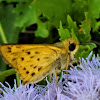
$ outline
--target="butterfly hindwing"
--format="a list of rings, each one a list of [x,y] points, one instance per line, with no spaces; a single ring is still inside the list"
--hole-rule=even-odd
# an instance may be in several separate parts
[[[58,60],[56,59],[59,59],[59,56],[57,52],[52,48],[49,47],[51,46],[38,46],[34,47],[34,45],[29,45],[27,48],[27,45],[22,46],[20,45],[5,45],[0,48],[1,53],[6,61],[17,70],[17,71],[20,75],[20,76],[24,83],[29,82],[29,83],[33,81],[33,83],[35,83],[40,80],[41,80],[47,75],[55,68],[55,64]]]
[[[23,52],[17,60],[18,71],[20,74],[23,81],[24,79],[24,82],[29,82],[33,81],[34,83],[40,80],[41,80],[55,68],[55,66],[53,66],[53,62],[54,64],[59,57],[57,53],[58,52],[56,52],[53,50],[47,47],[48,48],[42,47],[37,47],[35,48],[29,49]]]

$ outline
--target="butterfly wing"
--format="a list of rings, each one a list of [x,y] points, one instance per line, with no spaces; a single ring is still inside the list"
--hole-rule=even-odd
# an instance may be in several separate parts
[[[41,80],[46,76],[56,67],[60,64],[60,60],[59,56],[57,52],[58,48],[56,47],[44,45],[23,45],[25,46],[21,45],[4,45],[0,47],[0,51],[5,60],[12,66],[15,68],[20,75],[20,76],[23,81],[23,83],[36,83]]]

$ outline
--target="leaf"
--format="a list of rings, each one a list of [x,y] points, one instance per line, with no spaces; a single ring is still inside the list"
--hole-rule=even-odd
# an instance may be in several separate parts
[[[67,17],[67,21],[69,26],[68,27],[71,32],[72,28],[77,37],[81,37],[78,35],[80,35],[78,29],[76,22],[75,23],[69,15]]]
[[[57,27],[59,27],[59,23],[60,25],[59,21],[60,21],[64,24],[65,23],[66,25],[66,18],[67,14],[71,12],[71,5],[72,1],[70,0],[52,0],[54,1],[48,0],[37,0],[36,3],[37,8],[40,9],[40,10],[45,17],[51,22],[49,23],[53,23],[51,24]]]
[[[76,39],[78,43],[80,43],[78,37],[77,38],[76,34],[72,28],[71,33],[71,37],[75,39],[75,41]]]
[[[10,5],[6,5],[6,6],[2,4],[0,4],[0,44],[5,43],[17,43],[18,39],[19,31],[19,29],[14,26],[16,15],[17,14],[13,14],[13,7],[10,3]],[[6,70],[6,65],[1,58],[0,56],[0,70],[1,72],[5,70]],[[4,77],[1,81],[3,82],[5,78]]]
[[[38,12],[34,3],[29,3],[31,2],[27,3],[23,4],[25,3],[19,3],[14,11],[15,14],[16,12],[17,16],[15,25],[18,27],[24,27],[28,26],[37,22],[38,18],[39,14],[40,16],[39,10]]]
[[[35,35],[36,37],[40,37],[44,38],[48,37],[49,33],[48,29],[47,31],[46,23],[42,23],[39,18],[40,12],[38,11],[34,2],[30,2],[32,3],[24,3],[26,4],[21,3],[18,5],[15,11],[18,15],[16,21],[16,23],[15,23],[17,27],[23,28],[33,24],[37,24],[38,27],[36,31],[35,30]]]
[[[96,48],[96,44],[92,43],[84,45],[80,45],[78,50],[76,54],[75,55],[76,58],[80,58],[78,57],[83,58],[89,57],[88,56],[91,51],[93,51],[94,48]]]
[[[59,34],[62,40],[63,39],[67,38],[67,36],[66,32],[68,32],[68,36],[73,38],[77,40],[79,44],[79,49],[76,54],[76,56],[77,58],[82,57],[86,58],[90,52],[91,51],[97,46],[93,43],[86,44],[86,42],[90,42],[91,38],[90,31],[91,26],[90,28],[90,20],[87,13],[86,14],[86,20],[82,22],[81,26],[80,24],[81,29],[79,30],[77,25],[76,22],[74,22],[68,14],[67,18],[68,24],[68,28],[64,29],[62,28],[62,24],[60,25]],[[84,44],[85,45],[80,45],[80,43]]]
[[[88,12],[88,0],[74,0],[72,4],[72,11],[71,15],[72,19],[76,21],[78,25],[83,19],[84,21],[85,15],[84,17],[84,12]]]
[[[58,29],[60,38],[61,41],[71,37],[70,33],[68,29],[64,29],[62,26],[62,23],[60,21],[60,29]]]
[[[100,0],[89,0],[88,3],[89,9],[89,13],[92,18],[92,19],[97,18],[99,18],[100,16],[99,17],[100,13]]]
[[[18,2],[20,1],[19,0],[4,0],[0,0],[0,2],[5,1],[9,3],[16,2],[14,3]],[[22,2],[28,1],[26,0],[20,0],[21,3]]]
[[[38,21],[37,25],[38,23],[38,28],[36,32],[35,33],[36,38],[37,37],[41,37],[44,38],[48,37],[49,33],[48,29],[46,28],[46,24],[39,21]]]
[[[82,30],[80,31],[79,31],[81,35],[80,37],[80,41],[83,43],[86,42],[90,42],[91,38],[90,32],[91,28],[91,21],[89,17],[88,13],[85,13],[85,22],[84,20],[80,26]],[[84,37],[84,38],[83,39],[83,37]]]
[[[17,72],[13,69],[9,69],[11,70],[7,70],[0,73],[0,82],[4,82],[3,81],[6,77],[16,73]],[[1,65],[0,64],[0,66],[1,66]]]
[[[98,32],[100,27],[100,21],[97,22],[95,19],[93,22],[92,20],[92,24],[93,32]]]
[[[80,42],[84,43],[90,41],[91,40],[90,29],[90,20],[88,17],[87,19],[88,15],[87,13],[86,18],[86,20],[82,22],[82,26],[81,24],[80,26],[82,30],[79,30],[77,25],[76,22],[74,22],[68,14],[67,19],[70,31],[71,30],[73,30],[73,34],[74,32],[79,41]]]
[[[13,13],[13,6],[11,5],[4,6],[3,4],[0,4],[0,21],[2,29],[3,30],[5,35],[8,42],[9,43],[16,43],[18,40],[19,29],[15,27],[14,23],[15,23],[16,14]],[[3,42],[0,35],[0,43],[4,43]]]

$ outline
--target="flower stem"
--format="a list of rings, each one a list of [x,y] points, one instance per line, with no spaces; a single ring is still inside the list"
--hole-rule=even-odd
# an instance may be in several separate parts
[[[8,76],[9,76],[16,73],[17,72],[13,69],[11,69],[1,72],[0,73],[0,80],[7,77]]]
[[[18,88],[20,84],[20,78],[17,72],[16,75],[17,84]]]
[[[2,26],[0,22],[0,33],[3,43],[8,43],[4,32]]]

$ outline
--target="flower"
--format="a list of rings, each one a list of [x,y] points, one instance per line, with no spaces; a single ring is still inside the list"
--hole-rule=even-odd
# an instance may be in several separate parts
[[[69,85],[69,90],[68,87],[65,87],[65,91],[69,98],[67,99],[70,100],[100,100],[100,58],[98,54],[96,58],[94,54],[91,61],[90,62],[91,55],[92,57],[92,51],[86,60],[82,58],[80,65],[79,65],[75,67],[73,65],[74,69],[71,69],[68,71],[70,75],[69,74],[68,80],[69,80],[67,84]],[[82,70],[78,70],[78,67],[82,68],[80,69]]]
[[[33,85],[29,86],[29,84],[25,84],[24,86],[20,84],[20,85],[21,86],[17,87],[16,81],[14,82],[14,86],[12,89],[11,87],[6,81],[6,84],[10,87],[6,87],[1,83],[0,83],[4,89],[5,90],[1,89],[0,89],[3,93],[4,96],[1,96],[0,100],[39,100],[37,99],[42,100],[43,100],[42,97],[44,96],[44,94],[45,88],[41,86],[37,85],[38,86]],[[42,99],[40,99],[39,98],[40,98]]]
[[[46,86],[40,85],[31,85],[27,84],[23,86],[23,85],[20,84],[19,88],[18,86],[17,88],[16,81],[13,83],[15,83],[13,89],[7,82],[8,86],[9,87],[5,87],[2,83],[0,83],[4,89],[0,89],[3,93],[3,97],[2,94],[0,100],[100,100],[100,58],[98,54],[97,57],[94,54],[92,57],[92,51],[86,60],[82,58],[81,60],[80,58],[80,64],[76,66],[70,65],[74,68],[70,68],[70,70],[68,70],[69,74],[64,74],[63,76],[63,71],[61,77],[57,84],[56,84],[54,75],[52,78],[52,82],[49,82],[47,79],[47,84]],[[92,58],[90,62],[90,60],[91,56]]]

